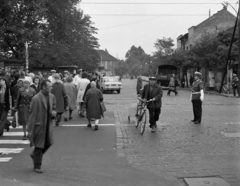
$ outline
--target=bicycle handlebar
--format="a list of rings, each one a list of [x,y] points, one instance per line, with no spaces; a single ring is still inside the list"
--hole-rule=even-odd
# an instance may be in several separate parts
[[[139,97],[137,97],[137,99],[143,102],[148,103],[153,101],[155,100],[151,99],[147,101],[146,101]]]

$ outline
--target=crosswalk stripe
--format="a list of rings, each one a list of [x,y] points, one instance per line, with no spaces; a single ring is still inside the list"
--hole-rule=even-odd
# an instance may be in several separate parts
[[[4,132],[3,136],[23,136],[23,132]]]
[[[0,162],[7,162],[11,160],[13,158],[11,157],[3,157],[5,158],[0,158]]]
[[[31,143],[27,140],[0,140],[0,144],[29,144]]]
[[[17,153],[21,153],[24,149],[25,148],[0,148],[0,154],[4,154]]]
[[[85,127],[88,125],[86,124],[69,124],[67,125],[61,125],[59,126],[68,127]],[[98,124],[99,127],[104,126],[113,126],[116,124]],[[93,126],[96,124],[92,124]]]
[[[17,126],[19,127],[14,128],[11,126],[10,125],[10,129],[22,129],[24,127],[21,126]]]

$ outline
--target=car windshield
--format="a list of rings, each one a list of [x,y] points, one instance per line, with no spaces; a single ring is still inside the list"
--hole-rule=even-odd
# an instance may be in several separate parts
[[[118,82],[119,80],[119,78],[106,78],[105,77],[104,82]]]

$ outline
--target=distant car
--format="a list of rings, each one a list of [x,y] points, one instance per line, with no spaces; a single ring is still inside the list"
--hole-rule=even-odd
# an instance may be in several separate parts
[[[103,93],[107,91],[111,91],[112,92],[117,91],[118,94],[120,94],[122,88],[122,84],[119,76],[104,76],[106,77],[101,77],[100,80],[100,86],[101,90]]]

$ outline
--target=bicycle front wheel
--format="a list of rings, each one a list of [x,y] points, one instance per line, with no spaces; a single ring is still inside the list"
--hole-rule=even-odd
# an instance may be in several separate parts
[[[142,119],[142,111],[141,107],[136,108],[138,109],[137,112],[136,116],[136,120],[135,125],[136,123],[136,127],[137,129]]]
[[[142,120],[141,129],[140,131],[142,135],[143,135],[143,134],[145,131],[146,126],[147,122],[146,117],[146,112],[144,112],[142,116]]]

